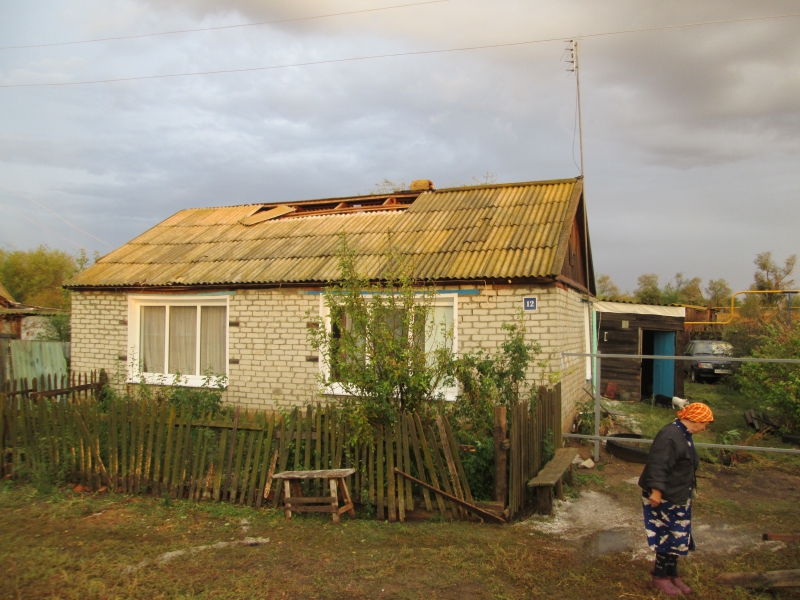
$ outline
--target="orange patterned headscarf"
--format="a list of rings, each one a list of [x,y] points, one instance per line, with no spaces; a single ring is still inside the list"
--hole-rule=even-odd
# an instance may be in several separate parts
[[[714,418],[711,409],[706,405],[702,403],[690,403],[682,410],[677,413],[678,418],[688,420],[697,423],[708,423],[713,422]]]

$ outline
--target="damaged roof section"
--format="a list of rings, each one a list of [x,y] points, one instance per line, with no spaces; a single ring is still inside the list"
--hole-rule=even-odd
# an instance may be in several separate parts
[[[182,210],[106,256],[71,280],[67,286],[72,288],[303,283],[322,283],[339,277],[336,252],[340,234],[344,233],[358,257],[360,271],[370,278],[380,279],[386,268],[386,253],[391,243],[392,249],[410,259],[416,277],[432,280],[499,279],[549,277],[561,275],[577,213],[582,227],[582,178],[479,186],[434,190],[429,188],[380,195],[261,205],[250,205]]]

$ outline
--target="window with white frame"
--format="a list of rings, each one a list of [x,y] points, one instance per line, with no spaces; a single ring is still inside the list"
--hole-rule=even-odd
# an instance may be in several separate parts
[[[402,325],[396,325],[403,320],[399,317],[395,316],[392,322],[397,335],[413,335],[417,343],[424,344],[425,352],[431,362],[435,360],[433,355],[436,350],[446,346],[455,356],[458,346],[457,315],[457,294],[437,294],[431,299],[425,299],[425,303],[429,303],[429,311],[424,326],[411,332],[405,331]],[[351,327],[346,314],[332,315],[322,296],[320,296],[320,313],[323,317],[324,325],[328,331],[333,331],[334,337],[337,330]],[[346,395],[347,393],[342,385],[335,383],[325,389],[325,393],[336,395]],[[444,387],[440,390],[447,400],[454,401],[457,394],[457,386]],[[332,367],[322,359],[319,366],[326,378]],[[356,360],[369,360],[369,356],[363,355]],[[332,365],[335,373],[336,365]],[[423,302],[421,295],[419,302]]]
[[[208,376],[227,376],[228,357],[228,296],[184,296],[130,295],[129,300],[128,337],[129,359],[129,380],[137,382],[143,380],[148,383],[178,383],[190,386],[200,386]]]

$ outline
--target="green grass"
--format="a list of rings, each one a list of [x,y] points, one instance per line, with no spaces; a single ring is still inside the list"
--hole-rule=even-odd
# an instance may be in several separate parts
[[[529,527],[484,525],[464,522],[384,523],[369,519],[347,520],[337,527],[323,516],[305,515],[286,521],[281,511],[248,509],[226,504],[174,501],[171,506],[162,506],[160,499],[114,495],[95,496],[60,491],[45,496],[25,485],[6,483],[0,485],[0,598],[343,598],[569,598],[617,599],[626,594],[648,598],[648,560],[633,560],[625,553],[587,557],[580,542],[570,542],[532,532]],[[718,586],[715,576],[725,570],[761,570],[794,568],[800,561],[800,549],[795,547],[776,552],[755,549],[743,556],[714,555],[688,559],[685,566],[686,579],[709,599],[762,597]],[[254,547],[234,546],[188,553],[160,565],[156,560],[162,553],[240,539],[246,536],[268,538],[269,544]],[[145,561],[147,565],[128,574],[125,568]],[[777,598],[797,598],[783,591]]]
[[[739,394],[732,388],[723,382],[717,385],[703,384],[694,384],[686,382],[686,396],[692,401],[705,403],[713,409],[714,421],[707,430],[695,435],[696,441],[702,443],[721,443],[720,436],[732,430],[738,431],[740,437],[732,444],[784,448],[792,448],[792,446],[782,443],[779,435],[755,436],[755,431],[747,425],[743,413],[750,408],[759,412],[763,410],[755,401]],[[641,403],[618,403],[617,408],[635,419],[640,433],[647,438],[653,438],[662,427],[675,419],[676,414],[674,410]],[[759,453],[760,466],[776,466],[795,474],[800,474],[800,456],[794,455]],[[719,453],[701,449],[700,454],[704,459],[715,460]]]

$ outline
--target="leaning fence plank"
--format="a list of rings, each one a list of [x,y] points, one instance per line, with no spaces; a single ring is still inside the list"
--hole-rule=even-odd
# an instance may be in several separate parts
[[[224,482],[222,492],[222,501],[226,501],[228,499],[231,477],[231,471],[233,463],[235,445],[237,438],[237,430],[240,417],[240,408],[238,405],[235,410],[228,457],[225,472]]]
[[[102,475],[100,467],[103,463],[100,459],[101,454],[100,439],[99,405],[93,402],[91,412],[93,428],[93,443],[95,451],[94,453],[96,457],[94,461],[94,488],[95,490],[99,489],[102,484],[101,475]],[[109,480],[106,472],[106,483],[108,486]]]
[[[453,495],[453,491],[450,485],[449,479],[437,444],[436,436],[432,427],[428,426],[427,434],[428,438],[429,450],[433,457],[438,474],[441,479],[443,490],[449,494]],[[449,509],[454,519],[460,517],[460,510],[458,506],[449,502]]]
[[[408,430],[412,447],[416,461],[418,475],[420,479],[427,484],[428,480],[425,474],[425,466],[422,459],[416,429],[415,420],[411,413],[407,413],[406,416]],[[423,486],[422,492],[427,512],[432,512],[433,508],[431,502],[429,490]]]
[[[114,398],[110,398],[108,408],[109,424],[108,428],[109,452],[108,451],[109,470],[111,481],[111,486],[112,492],[116,490],[118,483],[118,420],[117,415],[118,411],[117,402]]]
[[[459,449],[449,422],[447,419],[443,419],[444,424],[447,435],[447,440],[450,446],[453,458],[464,494],[466,499],[470,504],[475,504],[470,490],[468,481],[461,460],[460,461]]]
[[[146,400],[141,400],[141,412],[138,424],[136,461],[134,474],[135,482],[135,493],[139,494],[142,484],[142,466],[144,458],[145,442],[145,438],[148,414],[150,405]]]
[[[407,414],[400,414],[400,422],[402,434],[402,446],[405,471],[411,474],[411,465],[409,447],[409,435]],[[407,510],[414,510],[412,487],[411,482],[405,484],[406,498],[406,506]]]
[[[231,480],[230,488],[228,492],[228,499],[231,503],[235,503],[237,498],[238,485],[240,480],[240,473],[248,432],[242,430],[239,434],[237,441],[236,457],[235,464]],[[253,435],[251,431],[249,435]]]
[[[266,425],[263,412],[258,415],[258,421],[262,426],[256,438],[255,447],[253,453],[252,465],[250,469],[250,473],[246,483],[246,494],[244,503],[249,506],[252,506],[254,502],[254,495],[258,477],[261,453]],[[247,474],[247,467],[244,472]]]
[[[264,446],[261,472],[258,482],[257,491],[255,499],[255,507],[260,508],[263,500],[268,494],[262,494],[260,490],[265,489],[269,459],[267,458],[271,456],[273,441],[273,436],[276,418],[278,418],[275,413],[270,413],[268,421],[268,426],[267,437]]]
[[[158,408],[157,404],[155,402],[151,404],[150,417],[148,429],[147,444],[145,452],[144,463],[142,477],[142,483],[143,489],[148,489],[152,482],[151,473],[153,453],[154,436],[156,427]]]
[[[239,487],[238,495],[235,495],[232,501],[242,504],[247,494],[248,484],[250,477],[250,470],[256,437],[256,432],[251,430],[247,435],[247,445],[244,454],[244,463],[242,472],[240,476],[241,485]],[[233,490],[237,490],[235,486]]]
[[[275,450],[269,463],[269,469],[263,493],[258,495],[266,499],[269,495],[273,481],[273,477],[275,473],[276,466],[278,458],[278,450]],[[275,497],[280,498],[280,489],[278,488],[275,492]]]
[[[213,486],[213,498],[215,502],[220,501],[222,489],[222,478],[225,462],[225,452],[227,448],[227,443],[229,431],[227,428],[221,430],[219,441],[217,456],[217,461]],[[230,443],[233,444],[233,438]]]
[[[258,485],[256,497],[256,508],[261,508],[261,504],[270,493],[262,494],[260,490],[266,489],[267,477],[267,472],[269,468],[270,457],[272,456],[272,441],[275,428],[275,423],[280,417],[273,412],[269,417],[269,423],[267,429],[267,438],[264,444],[264,457],[261,464],[261,474],[258,479]]]
[[[311,465],[312,447],[312,436],[313,414],[311,405],[308,405],[306,409],[305,442],[303,466],[305,470],[310,470]],[[305,494],[309,493],[312,482],[306,481]]]
[[[377,461],[376,465],[377,481],[377,518],[382,521],[385,519],[384,493],[384,474],[385,470],[384,465],[384,439],[383,426],[379,426],[377,430],[376,446],[377,448]]]
[[[485,510],[464,501],[453,496],[449,496],[449,500],[477,515],[481,518],[488,521],[499,524],[505,524],[506,521],[499,515]],[[408,474],[395,469],[395,473],[421,486],[428,486],[424,482],[420,481]]]
[[[297,407],[296,409],[297,413],[297,421],[296,432],[294,437],[295,441],[294,452],[294,465],[293,470],[299,470],[300,468],[302,455],[301,448],[303,437],[302,427],[303,429],[304,419],[302,414]]]
[[[375,501],[375,486],[374,482],[375,460],[375,448],[374,437],[371,437],[367,440],[368,456],[367,475],[368,479],[368,486],[367,484],[369,502],[374,503]]]
[[[155,496],[159,495],[159,490],[162,465],[162,453],[163,443],[168,421],[168,408],[166,404],[162,404],[159,412],[159,416],[157,426],[156,440],[153,453],[153,474],[151,482],[151,493]]]
[[[98,453],[97,453],[95,444],[92,443],[92,437],[88,429],[80,415],[76,414],[76,420],[83,436],[86,440],[86,444],[94,456],[99,471],[107,482],[109,481],[107,472]]]
[[[137,444],[138,425],[142,406],[142,402],[132,402],[129,414],[129,420],[130,424],[129,433],[128,466],[127,489],[132,494],[135,490],[135,476],[136,466]]]
[[[165,449],[162,480],[159,495],[163,495],[168,494],[172,471],[173,449],[174,441],[173,443],[176,415],[176,409],[174,405],[170,407],[169,417],[167,424]]]
[[[183,453],[178,474],[177,493],[177,498],[183,498],[185,492],[188,486],[187,477],[190,472],[190,462],[192,446],[191,425],[192,427],[191,414],[191,410],[189,410],[184,430],[184,434]]]
[[[128,462],[128,417],[127,417],[129,405],[128,401],[124,401],[119,404],[120,415],[119,413],[119,422],[120,434],[119,438],[120,444],[120,463],[118,471],[118,476],[123,493],[127,493],[128,489],[127,484]]]
[[[405,480],[401,477],[395,477],[395,472],[393,468],[389,473],[390,480],[395,482],[397,493],[397,503],[398,515],[400,522],[405,522],[405,508],[406,504],[405,489]],[[395,464],[402,472],[403,468],[402,428],[402,424],[399,417],[395,424]]]
[[[387,424],[386,429],[385,441],[386,447],[386,466],[385,468],[387,480],[388,510],[388,521],[393,522],[397,519],[396,510],[396,493],[394,467],[393,431],[391,425]]]
[[[198,487],[198,482],[203,472],[203,466],[200,462],[206,457],[202,453],[205,446],[205,441],[204,430],[198,428],[195,433],[196,439],[193,444],[194,448],[194,452],[191,464],[191,469],[189,473],[188,490],[188,498],[191,500],[195,499],[195,495]]]

